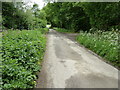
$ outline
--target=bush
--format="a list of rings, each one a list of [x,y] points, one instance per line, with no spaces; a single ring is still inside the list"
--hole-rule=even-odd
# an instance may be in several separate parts
[[[119,47],[118,42],[118,32],[114,31],[110,31],[104,32],[100,31],[96,31],[95,33],[80,32],[80,34],[77,38],[77,41],[81,44],[82,44],[86,47],[92,50],[99,55],[106,59],[112,63],[113,63],[113,65],[120,67],[120,62],[118,56],[118,51]]]
[[[33,30],[29,31],[25,30],[21,31],[11,31],[13,30],[7,32],[3,32],[2,45],[3,43],[2,50],[3,54],[2,55],[2,65],[3,63],[2,70],[3,88],[30,88],[34,87],[36,78],[37,78],[36,73],[36,72],[40,70],[41,66],[39,65],[41,62],[42,61],[45,49],[46,38],[44,36],[41,32],[42,31],[37,30]]]

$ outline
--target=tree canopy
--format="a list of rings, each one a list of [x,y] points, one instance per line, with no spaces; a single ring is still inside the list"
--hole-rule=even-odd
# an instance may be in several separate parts
[[[3,27],[7,28],[8,29],[32,29],[41,27],[45,27],[47,23],[44,11],[43,11],[39,9],[37,4],[34,4],[32,8],[31,8],[27,6],[23,3],[21,2],[22,3],[18,2],[20,3],[7,2],[3,2],[2,5],[3,6],[2,9],[2,14],[3,22],[2,20]]]
[[[118,2],[52,2],[54,3],[49,3],[42,9],[45,11],[46,15],[47,21],[51,23],[53,27],[58,27],[67,29],[71,29],[77,32],[81,30],[87,31],[91,28],[94,28],[102,30],[111,30],[111,28],[118,29],[120,29],[120,12],[119,14],[120,8],[120,3]]]
[[[12,29],[10,28],[17,29],[30,29],[42,27],[45,27],[47,23],[49,23],[53,26],[51,27],[56,27],[68,29],[78,32],[81,30],[87,31],[91,29],[89,28],[95,28],[101,30],[111,30],[111,28],[118,29],[120,29],[120,12],[119,14],[120,8],[120,2],[55,2],[53,1],[52,3],[48,2],[48,4],[41,10],[39,9],[37,4],[34,4],[32,8],[27,7],[24,3],[17,3],[3,2],[3,6],[2,8],[3,14],[2,12],[3,21],[3,25],[5,28]]]

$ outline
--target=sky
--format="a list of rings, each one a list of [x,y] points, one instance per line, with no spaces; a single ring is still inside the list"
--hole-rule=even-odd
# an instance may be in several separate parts
[[[28,5],[32,6],[34,3],[38,4],[40,9],[42,9],[44,6],[45,1],[44,3],[43,0],[24,0]]]

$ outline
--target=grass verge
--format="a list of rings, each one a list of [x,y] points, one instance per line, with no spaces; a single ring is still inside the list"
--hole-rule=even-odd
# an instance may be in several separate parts
[[[104,32],[99,31],[92,33],[83,32],[80,32],[80,35],[76,38],[79,43],[83,45],[87,48],[88,48],[104,58],[106,58],[104,59],[110,62],[115,66],[119,68],[120,68],[120,61],[118,57],[119,53],[118,52],[119,47],[118,42],[118,32],[114,31],[108,31]]]
[[[64,33],[76,33],[74,31],[66,29],[54,27],[53,29],[59,32]]]

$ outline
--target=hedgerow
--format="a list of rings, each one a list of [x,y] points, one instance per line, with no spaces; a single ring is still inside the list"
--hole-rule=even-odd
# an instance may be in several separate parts
[[[2,43],[2,53],[3,51],[2,58],[2,79],[3,85],[2,83],[2,88],[33,88],[35,86],[37,77],[37,72],[40,70],[41,66],[40,64],[43,58],[45,50],[46,39],[44,34],[42,34],[40,30],[28,30],[18,31],[20,30],[14,31],[10,30],[6,32],[3,32]]]
[[[90,49],[107,60],[115,65],[115,66],[120,67],[120,62],[118,56],[119,45],[118,42],[118,31],[104,31],[106,32],[101,31],[97,31],[93,33],[87,32],[80,32],[80,34],[81,35],[77,36],[77,41],[81,44]]]

